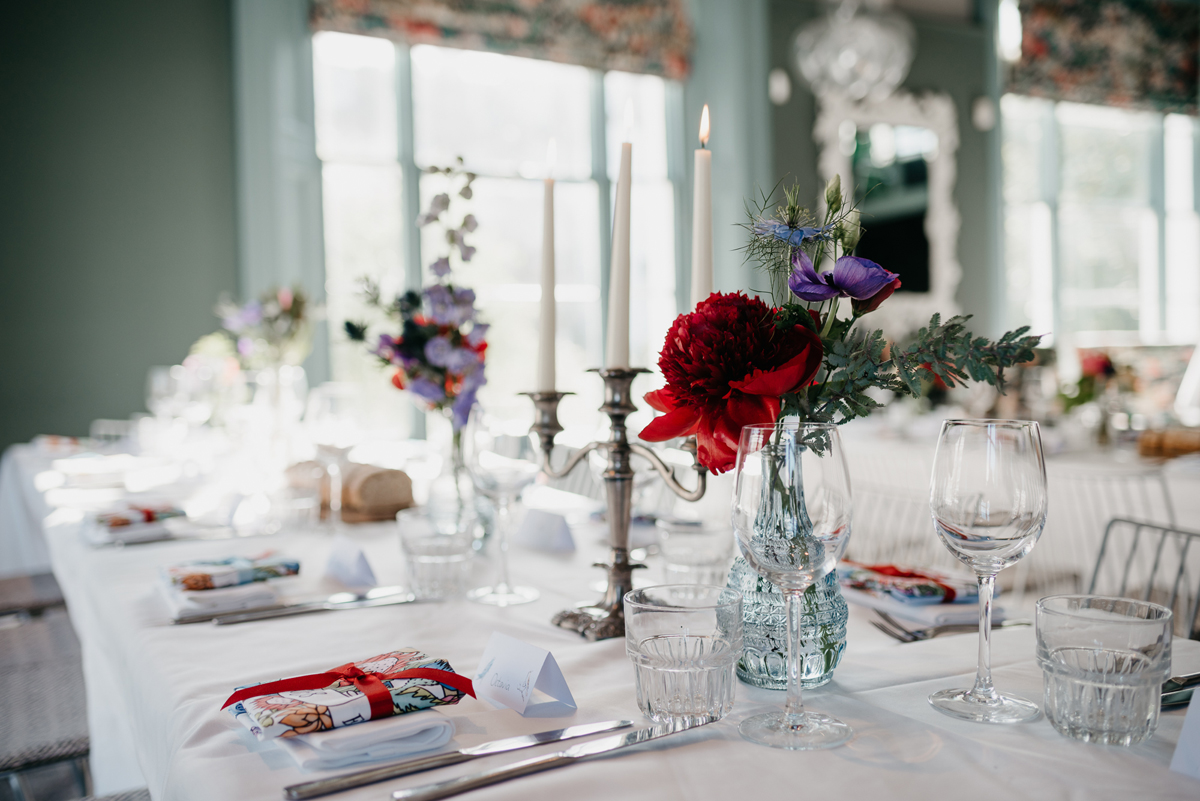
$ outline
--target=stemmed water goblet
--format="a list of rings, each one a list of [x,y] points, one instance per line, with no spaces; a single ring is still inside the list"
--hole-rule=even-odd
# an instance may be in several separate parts
[[[344,471],[349,451],[361,439],[361,431],[358,426],[359,403],[358,392],[352,384],[328,382],[314,389],[309,395],[304,421],[310,438],[316,450],[316,458],[329,480],[330,525],[335,531],[340,523],[344,483]]]
[[[530,431],[532,416],[524,413],[486,413],[477,406],[472,412],[462,435],[464,459],[476,489],[492,501],[496,510],[495,535],[498,574],[495,584],[470,591],[467,598],[475,602],[497,606],[508,606],[532,602],[540,596],[536,589],[512,585],[509,578],[508,547],[511,525],[511,506],[525,487],[532,483],[540,472],[539,449]]]
[[[774,424],[744,426],[737,455],[732,520],[741,554],[754,570],[777,585],[785,597],[788,635],[787,696],[784,710],[749,717],[738,727],[742,735],[755,743],[792,750],[807,750],[836,747],[848,741],[854,733],[845,723],[822,713],[804,710],[800,684],[801,607],[804,591],[833,570],[850,536],[852,507],[849,480],[836,425],[781,421]]]
[[[937,533],[951,553],[975,572],[979,586],[979,656],[975,685],[970,689],[940,691],[929,696],[930,703],[941,712],[961,719],[992,723],[1011,723],[1029,720],[1039,715],[1036,703],[1017,697],[1000,695],[994,688],[990,670],[991,608],[997,572],[1016,563],[1031,551],[1044,527],[1047,508],[1046,476],[1038,424],[1027,420],[946,420],[942,426],[932,472],[930,507]]]

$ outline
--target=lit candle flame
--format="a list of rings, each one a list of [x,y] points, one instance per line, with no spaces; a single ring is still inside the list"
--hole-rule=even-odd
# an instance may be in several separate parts
[[[707,104],[704,104],[699,129],[699,137],[702,147],[706,148],[710,133],[710,128],[709,109]]]
[[[547,177],[553,177],[555,170],[557,159],[557,145],[555,137],[550,137],[548,144],[546,158],[546,173]]]

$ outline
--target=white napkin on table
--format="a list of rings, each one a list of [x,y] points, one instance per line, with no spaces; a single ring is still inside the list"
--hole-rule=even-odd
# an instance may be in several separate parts
[[[171,585],[167,579],[161,577],[157,584],[160,594],[174,619],[202,614],[221,614],[273,605],[279,602],[278,591],[266,582],[260,581],[242,585],[208,590],[186,591]]]
[[[843,587],[842,592],[848,602],[878,610],[898,618],[927,626],[963,624],[978,623],[979,609],[977,603],[945,604],[916,604],[906,603],[886,595]],[[992,618],[994,623],[1001,622],[1004,618],[1003,608],[992,606]]]
[[[395,759],[442,747],[453,737],[455,729],[452,719],[435,710],[423,710],[316,733],[273,739],[303,770],[331,770],[367,762]]]

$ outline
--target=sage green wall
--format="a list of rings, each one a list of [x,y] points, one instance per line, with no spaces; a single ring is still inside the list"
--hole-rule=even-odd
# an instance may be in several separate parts
[[[94,417],[123,418],[144,408],[143,385],[149,365],[178,363],[193,340],[216,327],[211,309],[220,292],[237,290],[230,14],[228,0],[56,0],[52,3],[17,3],[8,8],[0,32],[0,366],[0,448],[42,433],[83,434]]]
[[[903,87],[915,93],[927,91],[947,92],[955,103],[960,140],[957,156],[957,174],[954,195],[961,217],[957,251],[963,274],[957,296],[963,312],[974,315],[971,327],[980,334],[996,334],[1002,325],[997,234],[994,161],[996,132],[984,133],[976,130],[969,119],[974,98],[990,94],[989,51],[992,36],[984,26],[909,17],[917,31],[916,57]],[[816,5],[791,0],[772,0],[770,10],[771,68],[784,67],[792,77],[793,91],[789,103],[772,107],[775,176],[799,183],[805,196],[815,202],[818,195],[817,150],[811,134],[815,118],[815,98],[792,68],[791,45],[796,29],[820,12]]]

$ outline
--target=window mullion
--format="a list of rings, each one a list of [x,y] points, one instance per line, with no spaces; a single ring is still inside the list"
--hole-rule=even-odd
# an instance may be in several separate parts
[[[396,44],[396,55],[397,161],[401,169],[401,212],[403,216],[401,229],[404,233],[403,251],[405,288],[420,291],[422,284],[422,262],[420,230],[415,224],[420,211],[420,173],[415,162],[415,156],[412,73],[411,53],[409,46]],[[417,438],[425,438],[425,414],[414,405],[412,412],[412,435]]]
[[[600,261],[601,343],[607,343],[608,301],[612,246],[612,199],[607,163],[607,125],[604,75],[603,71],[595,70],[590,73],[591,174],[598,191],[598,223],[600,230]],[[602,354],[602,364],[608,355]]]
[[[1164,116],[1156,113],[1152,128],[1149,157],[1150,167],[1149,191],[1151,207],[1155,215],[1156,259],[1155,269],[1156,283],[1153,303],[1156,313],[1151,332],[1153,337],[1147,337],[1147,327],[1139,324],[1143,337],[1143,344],[1153,344],[1161,339],[1166,326],[1167,302],[1166,269],[1166,221]]]
[[[691,215],[686,212],[690,207],[687,195],[687,167],[686,126],[684,118],[684,96],[683,85],[674,81],[665,81],[665,114],[667,146],[666,150],[668,179],[671,183],[674,200],[675,266],[676,313],[690,313],[691,283],[690,254],[691,240]]]
[[[1051,303],[1053,327],[1052,333],[1056,341],[1060,340],[1064,332],[1062,305],[1061,244],[1059,232],[1060,148],[1060,133],[1055,104],[1046,102],[1042,117],[1041,195],[1049,210],[1050,222],[1050,235]]]

